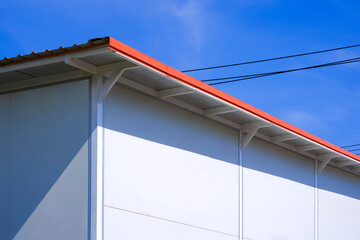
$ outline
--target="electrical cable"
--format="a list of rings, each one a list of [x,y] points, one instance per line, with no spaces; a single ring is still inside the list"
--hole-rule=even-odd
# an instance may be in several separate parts
[[[347,148],[356,146],[360,146],[360,142],[359,144],[355,144],[351,145],[343,146],[340,148]]]
[[[358,151],[360,150],[360,149],[350,149],[352,150],[347,150],[351,152]]]
[[[251,61],[245,62],[236,63],[232,64],[221,65],[208,67],[193,69],[184,70],[181,72],[190,72],[208,70],[222,68],[237,66],[249,64],[265,62],[270,61],[285,59],[297,57],[310,55],[328,52],[346,49],[350,48],[359,47],[360,45],[360,44],[354,44],[356,45],[352,45],[341,47],[323,50],[310,52],[297,54],[284,56],[271,58],[258,60]]]
[[[291,69],[279,71],[262,73],[257,74],[253,74],[237,76],[226,77],[202,80],[204,82],[210,82],[222,80],[227,80],[229,81],[222,81],[210,84],[211,85],[215,85],[234,82],[240,81],[257,78],[275,75],[292,72],[305,70],[318,68],[332,66],[340,65],[345,64],[358,62],[360,61],[360,57],[349,59],[334,62],[306,67],[301,68]]]

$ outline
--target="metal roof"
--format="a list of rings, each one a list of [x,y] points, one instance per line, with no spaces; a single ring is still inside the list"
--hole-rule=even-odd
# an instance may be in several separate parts
[[[86,44],[77,45],[67,48],[61,48],[41,53],[25,55],[24,58],[18,57],[0,61],[0,86],[0,93],[41,85],[87,77],[93,74],[101,74],[106,77],[110,76],[112,72],[124,64],[131,63],[139,67],[126,70],[116,83],[146,94],[236,129],[240,130],[247,134],[245,138],[252,135],[279,146],[307,157],[321,161],[323,166],[328,164],[360,176],[360,157],[279,119],[198,80],[188,75],[170,67],[118,41],[110,37],[89,40]]]
[[[88,40],[88,42],[83,44],[77,45],[79,44],[75,44],[72,46],[68,47],[64,47],[60,46],[59,48],[51,50],[47,50],[38,53],[34,52],[24,55],[19,54],[18,56],[9,58],[10,57],[4,57],[4,58],[0,60],[0,67],[3,67],[12,64],[14,64],[26,61],[49,57],[62,55],[79,51],[96,47],[103,45],[105,45],[109,43],[109,37],[105,37],[101,38],[96,38]]]

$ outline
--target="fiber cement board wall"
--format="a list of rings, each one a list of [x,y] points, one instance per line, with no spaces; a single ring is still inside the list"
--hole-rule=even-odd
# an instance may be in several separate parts
[[[239,187],[238,182],[238,132],[234,130],[138,93],[116,86],[106,99],[104,122],[105,132],[104,169],[105,181],[104,185],[105,193],[105,239],[112,239],[122,226],[122,222],[131,219],[142,218],[137,225],[126,225],[126,234],[132,233],[137,237],[140,229],[148,229],[147,224],[154,224],[154,228],[165,232],[153,233],[161,239],[183,239],[182,235],[171,234],[171,226],[185,231],[190,240],[199,237],[198,232],[207,231],[208,239],[227,239],[238,235],[238,191]]]
[[[1,149],[0,168],[2,181],[0,187],[2,193],[0,211],[6,213],[0,217],[1,239],[87,239],[88,226],[88,142],[89,97],[88,80],[74,82],[16,92],[0,96],[0,131],[5,134],[0,134]]]

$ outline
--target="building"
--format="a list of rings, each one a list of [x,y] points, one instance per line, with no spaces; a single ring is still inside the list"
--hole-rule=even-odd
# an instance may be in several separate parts
[[[360,157],[270,115],[145,55],[110,37],[91,40],[84,44],[0,60],[0,77],[0,239],[126,239],[186,240],[191,239],[222,240],[249,239],[255,240],[274,239],[360,239]]]

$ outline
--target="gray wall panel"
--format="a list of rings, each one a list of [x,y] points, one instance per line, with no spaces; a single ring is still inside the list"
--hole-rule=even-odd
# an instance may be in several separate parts
[[[321,240],[354,239],[360,239],[360,177],[350,174],[330,166],[327,166],[319,176],[319,236]]]
[[[9,218],[10,220],[10,198],[9,194],[10,178],[10,140],[10,95],[0,95],[0,239],[9,239],[10,233],[9,231],[10,227]]]
[[[89,130],[89,97],[88,80],[74,82],[17,92],[6,95],[11,99],[10,108],[10,130],[11,135],[8,141],[10,145],[10,196],[11,200],[10,213],[10,239],[87,239],[88,225],[88,145],[87,141]]]
[[[243,191],[244,201],[244,237],[251,239],[314,239],[314,233],[314,161],[306,158],[263,141],[257,139],[253,139],[244,151],[243,154],[244,173],[243,177],[244,185]]]
[[[156,217],[183,224],[191,225],[195,227],[223,233],[225,239],[227,235],[237,236],[238,234],[238,143],[238,132],[234,130],[175,107],[127,89],[115,86],[106,99],[104,120],[105,124],[104,174],[105,182],[105,194],[104,200],[106,206],[135,212]],[[105,236],[114,236],[115,232],[122,232],[114,228],[113,219],[109,215],[105,215]],[[173,238],[178,239],[198,239],[196,233],[201,231],[190,229],[185,236],[189,238]],[[135,232],[148,226],[137,225],[131,226],[127,225],[128,229],[123,232]],[[167,224],[163,224],[156,221],[155,226],[164,226],[164,236],[172,239],[170,232],[166,228]],[[162,232],[154,232],[152,236],[162,236]],[[188,229],[179,226],[175,229]],[[143,224],[150,222],[144,219]],[[218,234],[210,234],[213,238]],[[146,218],[140,214],[139,218]]]
[[[168,221],[160,219],[124,211],[121,211],[116,209],[105,207],[104,212],[106,221],[104,233],[105,231],[104,239],[109,240],[117,240],[121,239],[128,240],[238,240],[239,238],[235,236],[232,236],[191,226]]]
[[[104,132],[105,224],[105,238],[114,239],[123,237],[131,239],[144,238],[143,233],[154,238],[177,238],[192,239],[203,235],[209,238],[237,238],[239,231],[239,205],[241,193],[239,192],[238,141],[237,131],[226,127],[128,89],[116,86],[105,100]],[[244,239],[290,239],[299,240],[315,238],[315,164],[313,160],[258,139],[254,138],[243,152],[243,223]],[[359,178],[327,166],[319,178],[320,239],[355,239],[360,233]],[[173,231],[180,231],[176,236],[171,236]],[[208,232],[218,232],[213,235]],[[141,233],[138,229],[145,229]]]

